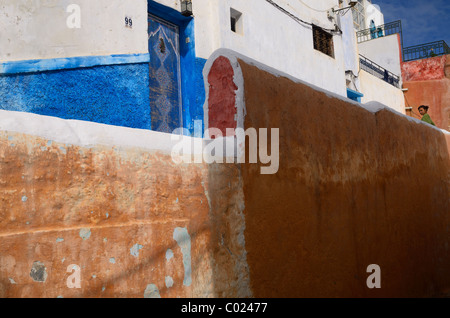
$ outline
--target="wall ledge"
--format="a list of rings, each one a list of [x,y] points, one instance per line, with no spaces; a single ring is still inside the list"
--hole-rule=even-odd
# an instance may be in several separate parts
[[[0,75],[5,74],[14,74],[61,70],[66,69],[72,69],[89,67],[111,65],[128,64],[143,63],[147,63],[150,61],[150,57],[149,53],[143,53],[141,54],[123,54],[103,56],[86,56],[49,59],[26,60],[16,61],[8,61],[0,62]]]

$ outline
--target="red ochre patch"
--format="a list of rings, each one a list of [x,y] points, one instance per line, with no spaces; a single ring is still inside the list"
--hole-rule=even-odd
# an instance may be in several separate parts
[[[235,84],[233,79],[234,75],[234,71],[229,60],[222,56],[215,60],[210,70],[208,77],[208,82],[210,86],[209,91],[209,97],[208,101],[209,105],[209,112],[208,116],[209,124],[209,128],[216,128],[220,130],[225,137],[226,135],[226,128],[231,128],[236,129],[236,115],[237,111],[236,106],[236,91],[238,88]],[[234,137],[234,132],[229,135]]]

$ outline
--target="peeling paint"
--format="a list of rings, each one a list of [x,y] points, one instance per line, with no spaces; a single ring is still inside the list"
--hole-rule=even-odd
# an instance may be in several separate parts
[[[173,286],[174,282],[172,277],[170,276],[166,276],[165,279],[165,283],[167,288],[171,288]]]
[[[166,260],[168,261],[172,258],[174,257],[173,251],[170,249],[169,248],[166,252]]]
[[[181,249],[183,257],[184,273],[184,278],[183,285],[190,286],[192,282],[191,277],[191,239],[189,234],[186,228],[179,228],[179,227],[174,230],[173,239],[177,241],[177,243]]]
[[[152,284],[148,284],[146,288],[144,294],[144,298],[161,298],[159,291],[156,285]]]
[[[13,284],[17,284],[13,278],[9,278],[10,283]]]
[[[45,265],[41,262],[39,261],[35,261],[33,264],[30,274],[30,276],[34,281],[39,282],[45,282],[47,278],[48,275],[47,274]]]
[[[138,257],[139,255],[139,250],[143,248],[143,246],[139,244],[135,244],[131,249],[130,247],[130,254],[135,257]]]
[[[62,242],[65,240],[62,238],[58,238],[57,237],[56,242],[60,243],[58,242]]]
[[[21,197],[22,202],[26,202],[28,198],[26,197],[28,196],[22,196],[22,199]]]
[[[84,228],[80,230],[79,234],[82,239],[85,240],[89,239],[90,235],[91,235],[91,231],[90,228]]]
[[[110,258],[109,261],[111,264],[115,264],[116,262],[115,258]]]

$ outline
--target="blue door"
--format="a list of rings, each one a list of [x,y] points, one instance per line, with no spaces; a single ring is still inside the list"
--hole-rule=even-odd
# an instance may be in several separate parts
[[[174,129],[182,127],[181,77],[180,66],[179,31],[179,27],[152,15],[148,14],[148,38],[150,58],[150,101],[152,129],[158,131],[168,133],[172,133]]]

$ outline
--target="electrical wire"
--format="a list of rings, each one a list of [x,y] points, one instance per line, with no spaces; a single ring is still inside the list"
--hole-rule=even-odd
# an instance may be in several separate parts
[[[325,10],[319,10],[311,7],[307,4],[305,3],[301,0],[299,0],[303,5],[314,11],[319,12],[325,12],[329,11],[329,9]]]
[[[409,107],[411,107],[411,112],[420,118],[422,116],[418,114],[414,112],[414,111],[407,98],[405,94],[404,95],[405,99],[408,106]]]
[[[305,21],[299,18],[280,6],[273,1],[271,0],[266,0],[266,1],[293,19],[300,24],[308,25],[308,26],[312,27],[313,25],[312,23],[308,22]],[[324,30],[330,33],[335,34],[341,35],[343,33],[342,32],[336,24],[336,29],[329,29],[320,27]]]

